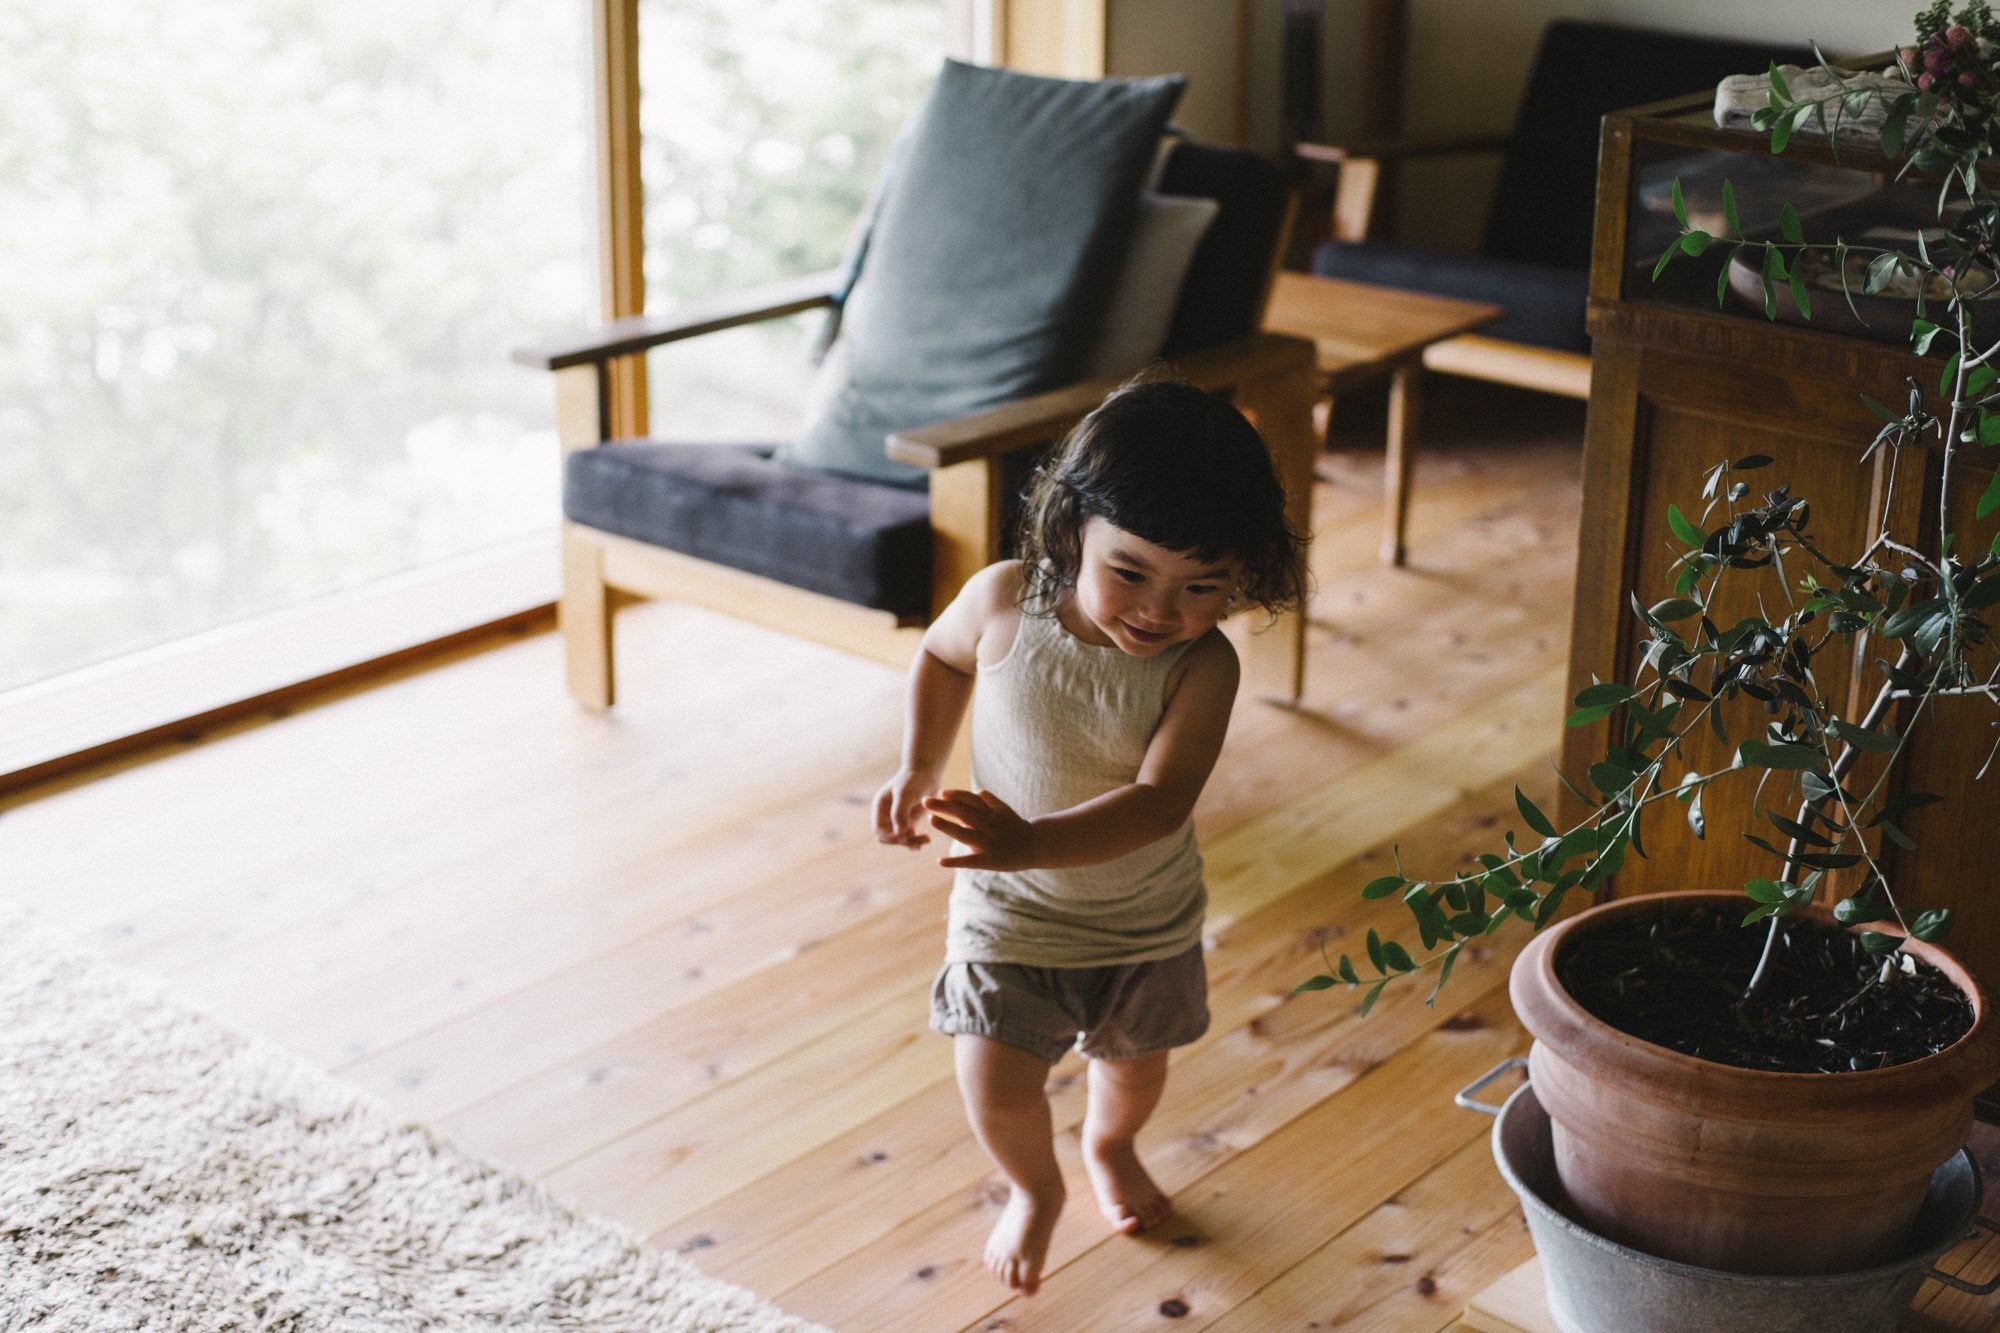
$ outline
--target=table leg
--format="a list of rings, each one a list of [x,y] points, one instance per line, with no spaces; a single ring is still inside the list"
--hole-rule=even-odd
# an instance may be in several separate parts
[[[1385,501],[1384,533],[1380,556],[1384,563],[1401,567],[1405,562],[1406,550],[1405,539],[1412,451],[1418,431],[1421,363],[1412,361],[1396,367],[1393,373],[1389,397],[1384,481]]]

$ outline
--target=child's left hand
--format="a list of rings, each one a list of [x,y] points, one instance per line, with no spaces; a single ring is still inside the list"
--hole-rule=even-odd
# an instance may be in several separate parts
[[[924,800],[924,808],[931,816],[934,828],[970,849],[967,853],[940,858],[942,867],[1006,870],[1031,868],[1032,825],[991,792],[950,789]]]

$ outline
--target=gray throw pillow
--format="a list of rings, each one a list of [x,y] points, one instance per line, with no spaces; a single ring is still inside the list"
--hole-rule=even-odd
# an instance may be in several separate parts
[[[886,459],[885,435],[1002,403],[1066,383],[1099,330],[1105,297],[1134,224],[1137,197],[1161,134],[1185,83],[1180,76],[1090,81],[1064,80],[948,61],[920,112],[870,229],[863,261],[865,299],[840,322],[842,380],[819,394],[799,440],[779,454],[787,463],[871,479],[922,485],[924,472]]]

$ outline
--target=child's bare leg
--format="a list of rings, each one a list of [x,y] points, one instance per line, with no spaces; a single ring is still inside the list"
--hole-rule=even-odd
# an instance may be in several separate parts
[[[962,1095],[975,1136],[1011,1184],[1010,1198],[986,1245],[985,1264],[1002,1282],[1030,1296],[1037,1291],[1054,1225],[1064,1203],[1065,1189],[1053,1145],[1052,1119],[1045,1088],[1050,1064],[1025,1050],[979,1036],[960,1034],[954,1038],[956,1067]]]
[[[1133,1235],[1162,1223],[1172,1214],[1171,1202],[1145,1170],[1136,1153],[1135,1137],[1157,1105],[1165,1084],[1169,1053],[1165,1049],[1128,1059],[1091,1059],[1088,1070],[1089,1101],[1082,1134],[1083,1157],[1102,1211],[1115,1230]]]

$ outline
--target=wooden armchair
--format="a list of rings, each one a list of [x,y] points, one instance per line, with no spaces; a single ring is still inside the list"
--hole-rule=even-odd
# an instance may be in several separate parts
[[[1295,150],[1304,162],[1337,164],[1339,174],[1327,242],[1314,249],[1310,268],[1319,274],[1502,305],[1509,313],[1490,328],[1435,344],[1423,355],[1426,368],[1581,398],[1589,395],[1590,361],[1585,321],[1600,121],[1610,111],[1714,87],[1726,74],[1762,72],[1770,61],[1812,64],[1810,49],[1643,30],[1598,22],[1555,19],[1545,29],[1511,133],[1346,145],[1300,143]],[[1479,251],[1469,254],[1387,243],[1373,236],[1385,177],[1394,164],[1498,152],[1502,163]]]
[[[921,470],[922,487],[799,464],[770,447],[608,440],[607,382],[613,362],[677,340],[833,304],[845,278],[826,272],[718,302],[616,323],[577,338],[517,353],[518,362],[554,372],[565,475],[561,617],[571,693],[592,709],[614,702],[611,590],[679,599],[831,644],[899,667],[910,661],[923,627],[976,570],[1005,554],[1011,511],[1035,448],[1053,441],[1138,365],[1111,375],[1055,375],[1053,383],[965,413],[893,427],[874,436],[887,461]],[[1277,166],[1246,152],[1181,143],[1166,156],[1152,190],[1163,196],[1214,199],[1213,216],[1159,313],[1167,318],[1162,353],[1191,383],[1231,396],[1270,441],[1295,525],[1307,532],[1313,458],[1314,350],[1307,341],[1257,331],[1294,202],[1288,181]],[[1253,636],[1245,669],[1255,691],[1295,698],[1302,684],[1304,620],[1301,612]],[[899,290],[882,277],[884,238],[871,240],[861,281]]]

